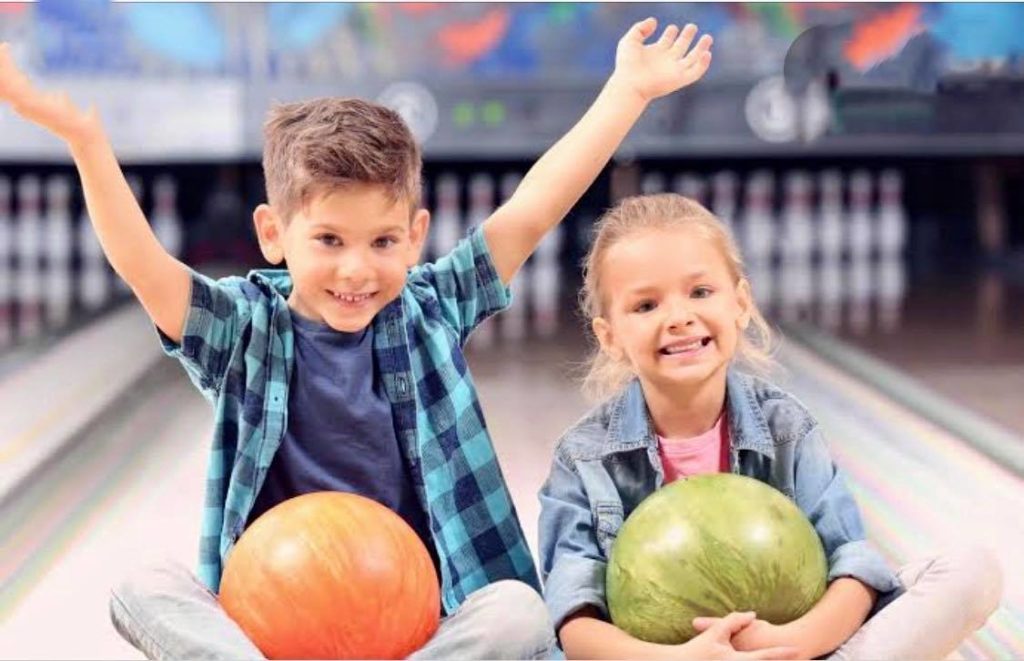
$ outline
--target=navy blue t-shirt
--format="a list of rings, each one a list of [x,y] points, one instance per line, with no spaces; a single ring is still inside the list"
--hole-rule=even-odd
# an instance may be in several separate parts
[[[286,434],[274,457],[248,520],[249,525],[270,508],[289,498],[311,492],[328,490],[360,494],[381,503],[400,515],[421,537],[433,557],[435,552],[425,510],[416,494],[394,430],[390,406],[374,364],[372,348],[372,325],[357,333],[338,332],[325,324],[305,319],[292,312],[295,341],[295,363],[290,388]]]

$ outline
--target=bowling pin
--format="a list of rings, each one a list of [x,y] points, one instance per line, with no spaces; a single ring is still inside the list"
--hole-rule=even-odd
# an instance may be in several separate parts
[[[16,236],[17,266],[15,278],[15,300],[18,311],[18,325],[19,337],[30,339],[39,335],[42,329],[42,305],[43,287],[41,265],[43,233],[42,226],[41,193],[41,183],[37,176],[29,174],[22,177],[18,182],[18,210],[16,216]]]
[[[848,218],[847,250],[852,259],[866,259],[872,254],[873,244],[875,237],[872,229],[875,224],[872,214],[872,184],[870,174],[865,170],[857,170],[851,175],[850,184],[850,210]]]
[[[535,253],[532,276],[534,311],[533,322],[536,335],[543,338],[550,338],[557,334],[560,322],[561,278],[560,257],[564,233],[563,225],[559,224],[554,227],[542,240]]]
[[[698,174],[690,172],[684,172],[677,174],[673,182],[673,188],[675,192],[697,202],[703,206],[707,206],[707,187],[705,181]]]
[[[721,221],[735,230],[734,225],[737,219],[738,193],[738,178],[734,172],[727,170],[718,172],[712,177],[712,191],[711,210]]]
[[[775,223],[773,207],[774,178],[771,172],[764,170],[753,173],[747,183],[743,218],[739,233],[740,242],[749,271],[759,273],[758,279],[752,281],[755,297],[766,313],[774,306],[777,289],[774,280]]]
[[[641,194],[656,194],[665,192],[667,188],[665,175],[659,172],[654,171],[645,173],[641,180]]]
[[[808,313],[813,299],[812,253],[813,249],[813,231],[811,205],[811,181],[806,172],[794,171],[787,174],[784,181],[785,191],[782,213],[782,239],[779,246],[781,261],[780,286],[777,297],[781,306],[783,319],[794,323]]]
[[[879,200],[877,224],[877,240],[880,256],[892,258],[902,255],[907,235],[907,219],[902,196],[902,176],[897,170],[887,169],[881,173],[879,180]]]
[[[153,198],[152,225],[154,233],[165,250],[172,256],[179,259],[183,256],[184,240],[184,233],[181,219],[178,213],[176,204],[177,186],[173,178],[169,175],[162,175],[155,180],[153,187]]]
[[[838,260],[843,253],[844,237],[843,190],[842,174],[837,170],[831,169],[822,172],[819,177],[819,199],[817,225],[817,251],[821,260],[830,262]]]
[[[12,200],[12,193],[10,179],[5,176],[0,176],[0,351],[11,345],[14,339],[13,298],[14,291],[13,272],[11,263],[14,250],[14,228],[11,216]]]
[[[460,184],[456,174],[447,173],[439,176],[436,185],[435,196],[436,206],[433,219],[434,226],[432,247],[433,259],[437,259],[448,254],[455,246],[462,237],[462,216],[460,211],[459,192]]]
[[[58,327],[66,324],[69,319],[73,297],[73,277],[71,260],[74,241],[70,207],[71,185],[65,176],[54,176],[47,182],[46,197],[45,240],[45,293],[44,297],[46,321],[50,327]]]

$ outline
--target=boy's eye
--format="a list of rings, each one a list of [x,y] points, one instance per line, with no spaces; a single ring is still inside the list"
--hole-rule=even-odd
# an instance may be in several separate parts
[[[329,234],[318,235],[315,239],[319,242],[326,246],[337,246],[341,244],[340,238],[335,235]]]
[[[706,298],[710,296],[714,291],[709,287],[701,286],[694,289],[691,294],[691,298]]]
[[[656,307],[656,303],[651,300],[644,300],[639,302],[633,306],[633,311],[639,313],[643,313],[648,312],[652,310]]]
[[[377,248],[386,248],[398,242],[394,237],[388,236],[380,237],[374,240],[373,246]]]

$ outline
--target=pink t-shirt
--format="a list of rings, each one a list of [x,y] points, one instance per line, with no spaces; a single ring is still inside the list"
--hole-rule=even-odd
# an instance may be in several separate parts
[[[726,472],[730,471],[729,458],[730,443],[726,416],[722,415],[710,430],[698,436],[690,438],[666,438],[658,435],[658,450],[664,472],[664,483],[668,484],[682,477],[707,473]]]

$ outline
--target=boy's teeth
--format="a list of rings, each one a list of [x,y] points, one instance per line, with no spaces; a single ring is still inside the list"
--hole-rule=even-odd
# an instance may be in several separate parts
[[[351,303],[358,302],[364,300],[370,296],[369,294],[362,294],[356,295],[344,294],[336,293],[332,292],[335,297],[342,301]]]

